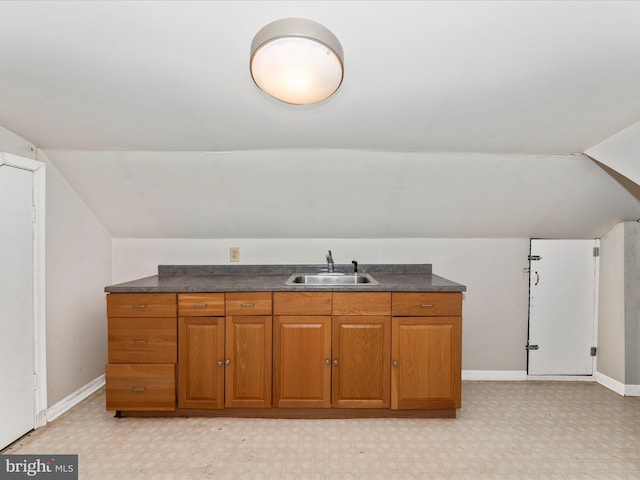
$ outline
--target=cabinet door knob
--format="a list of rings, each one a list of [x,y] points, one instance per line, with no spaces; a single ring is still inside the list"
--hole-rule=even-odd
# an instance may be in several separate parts
[[[217,361],[217,365],[218,367],[222,367],[223,366],[223,362],[221,361]]]
[[[393,361],[393,367],[398,367],[399,365],[398,361]]]
[[[339,363],[338,359],[334,359],[333,364],[334,366],[338,366],[339,364]]]
[[[230,363],[230,359],[226,359],[225,361],[225,365],[229,365]]]
[[[331,361],[328,359],[326,359],[324,363],[325,363],[326,366],[330,366],[331,365]]]

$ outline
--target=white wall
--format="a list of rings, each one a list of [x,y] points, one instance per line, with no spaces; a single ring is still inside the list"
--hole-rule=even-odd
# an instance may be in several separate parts
[[[601,240],[599,267],[600,274],[599,285],[598,326],[598,344],[597,371],[621,383],[625,382],[625,336],[624,277],[625,268],[624,249],[624,223],[620,223],[613,227]]]
[[[324,262],[326,251],[331,249],[336,263],[349,264],[354,259],[361,263],[432,263],[434,273],[467,286],[463,304],[463,370],[526,370],[526,354],[524,349],[527,339],[528,277],[524,270],[527,265],[529,239],[250,239],[227,239],[205,240],[181,239],[135,239],[113,238],[113,274],[114,284],[156,274],[158,264],[228,264],[229,246],[240,246],[240,264],[319,264]]]
[[[625,129],[590,148],[585,153],[608,166],[640,185],[640,164],[637,160],[640,153],[640,121]]]
[[[46,192],[46,281],[48,402],[51,406],[103,374],[107,356],[107,328],[103,287],[111,281],[111,236],[43,153],[38,151],[38,159],[46,162],[47,173]]]
[[[10,131],[0,126],[0,151],[10,153],[32,159],[36,159],[36,147],[24,139]]]
[[[625,250],[624,301],[624,330],[625,384],[640,387],[640,261],[640,224],[636,222],[624,222],[625,230],[624,240]]]

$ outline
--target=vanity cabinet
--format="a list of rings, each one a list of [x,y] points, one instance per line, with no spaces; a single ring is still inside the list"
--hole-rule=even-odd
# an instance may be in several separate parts
[[[447,293],[394,293],[392,295],[392,346],[391,350],[392,370],[391,409],[448,409],[461,407],[461,330],[462,294],[457,292]]]
[[[176,409],[176,385],[175,385],[177,353],[176,294],[109,294],[107,298],[108,336],[108,363],[105,368],[106,386],[106,405],[109,410],[171,411]]]
[[[107,296],[109,359],[106,368],[106,409],[135,414],[202,415],[289,417],[339,418],[365,416],[455,416],[455,409],[461,407],[461,358],[462,292],[394,292],[278,291],[274,292],[237,292],[164,294],[112,293]]]
[[[195,295],[189,294],[179,294],[179,403],[180,408],[217,409],[238,407],[249,408],[265,408],[271,405],[271,315],[252,315],[257,312],[271,312],[271,293],[257,292],[237,295],[231,294],[217,293]],[[236,312],[236,315],[224,315],[229,312]],[[212,316],[199,316],[205,313]]]
[[[275,292],[274,297],[274,313],[279,313],[274,320],[274,406],[281,407],[330,408],[388,408],[390,403],[390,293],[382,292],[302,292]]]

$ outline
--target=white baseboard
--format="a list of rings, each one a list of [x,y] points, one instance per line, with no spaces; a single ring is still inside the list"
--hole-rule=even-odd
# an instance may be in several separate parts
[[[527,375],[527,381],[556,381],[579,382],[594,382],[597,380],[591,375]]]
[[[626,394],[626,385],[600,372],[596,372],[595,378],[598,383],[623,396]]]
[[[477,381],[523,381],[527,380],[527,376],[526,371],[489,370],[462,370],[462,380]]]
[[[47,420],[49,423],[75,406],[101,388],[105,385],[105,375],[103,374],[74,392],[60,401],[48,408],[47,413]]]
[[[627,396],[640,397],[640,385],[625,385],[625,396]]]

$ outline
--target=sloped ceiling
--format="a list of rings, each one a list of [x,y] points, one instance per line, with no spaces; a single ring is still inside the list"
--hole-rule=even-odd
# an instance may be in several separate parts
[[[115,237],[293,237],[316,236],[365,237],[446,236],[592,237],[604,234],[615,222],[640,217],[637,187],[579,154],[640,119],[640,28],[640,2],[527,2],[349,1],[253,2],[231,1],[186,2],[7,2],[0,3],[0,124],[41,148]],[[339,37],[345,52],[345,79],[337,95],[322,103],[304,107],[281,104],[256,89],[248,70],[250,40],[268,22],[284,17],[305,17],[323,24]]]

